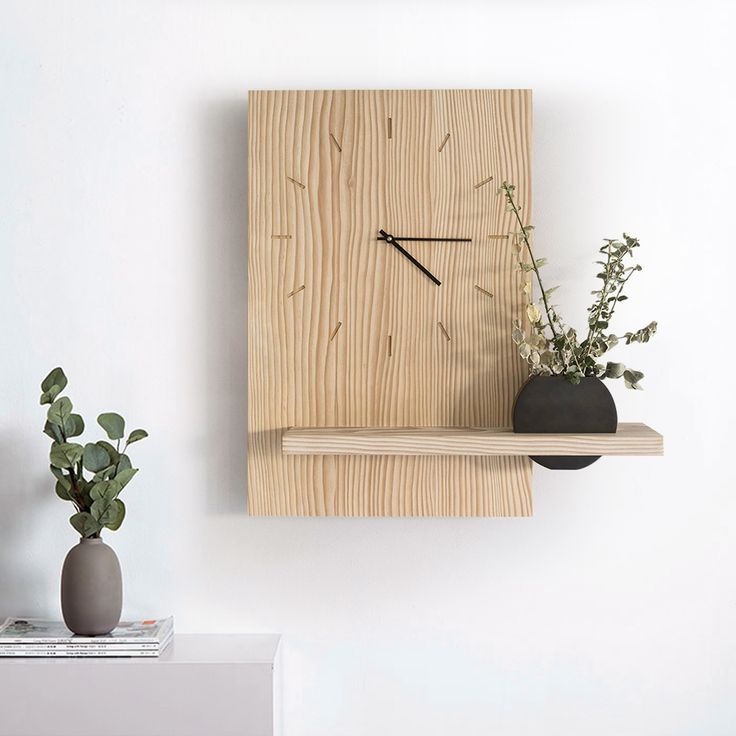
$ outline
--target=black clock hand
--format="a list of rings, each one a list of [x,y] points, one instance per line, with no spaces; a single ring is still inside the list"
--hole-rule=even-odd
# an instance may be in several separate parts
[[[441,285],[441,282],[427,269],[416,259],[397,242],[396,238],[383,230],[379,230],[379,234],[383,237],[377,238],[385,241],[393,246],[403,255],[409,260],[437,285]]]
[[[407,242],[472,242],[472,238],[459,238],[437,237],[414,237],[394,236],[396,240],[399,240]],[[385,240],[385,236],[379,236],[377,240]]]

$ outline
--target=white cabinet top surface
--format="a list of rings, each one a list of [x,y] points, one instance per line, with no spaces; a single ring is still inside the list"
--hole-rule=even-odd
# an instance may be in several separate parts
[[[124,665],[134,664],[148,666],[180,664],[274,664],[281,637],[276,634],[176,634],[173,641],[159,657],[94,657],[0,658],[0,667],[4,663],[20,663],[36,665],[66,665],[70,664],[84,666],[105,664]]]

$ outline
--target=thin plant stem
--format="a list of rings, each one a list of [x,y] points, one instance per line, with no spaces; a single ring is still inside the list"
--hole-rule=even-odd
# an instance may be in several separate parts
[[[609,318],[609,323],[615,313],[615,309],[618,303],[619,297],[620,297],[627,282],[631,277],[636,270],[636,267],[632,267],[629,273],[626,277],[621,283],[620,286],[615,295],[616,298],[614,302],[613,306],[610,311]]]
[[[530,257],[533,269],[540,289],[545,310],[550,328],[553,334],[554,338],[558,338],[554,326],[550,308],[547,299],[536,260],[532,251],[526,231],[520,216],[519,210],[507,185],[505,183],[503,187],[506,193],[507,199],[510,206],[520,228],[521,234]]]
[[[595,319],[589,321],[589,329],[588,334],[584,343],[586,346],[586,353],[584,357],[586,359],[589,355],[590,347],[594,333],[595,326],[599,320],[600,316],[609,294],[607,287],[609,282],[609,270],[611,261],[610,242],[607,254],[607,261],[605,265],[606,281],[601,291],[601,296],[598,302]]]
[[[79,490],[73,466],[68,468],[70,484],[74,497],[72,501],[79,512],[83,511],[84,507],[83,498]],[[63,425],[59,425],[59,432],[65,444],[68,439],[64,431]]]
[[[506,193],[507,200],[521,230],[521,235],[531,260],[532,265],[542,297],[544,307],[550,329],[554,339],[560,339],[554,327],[553,312],[548,303],[546,293],[541,279],[541,275],[524,226],[520,216],[519,210],[508,186],[505,182],[502,187]],[[575,353],[571,346],[568,338],[563,329],[562,334],[563,339],[568,347],[575,363],[579,371],[583,373],[582,369]],[[563,356],[563,366],[566,371],[569,366]]]
[[[615,300],[608,316],[608,322],[610,323],[614,315],[618,300],[622,293],[626,284],[636,270],[636,267],[631,267],[627,276],[621,281],[618,290],[614,293]],[[596,335],[595,327],[591,325],[588,336],[584,344],[586,349],[584,360],[590,357],[590,352],[593,340]],[[599,304],[599,308],[597,314],[594,324],[594,326],[597,322],[608,294],[610,293],[604,288]],[[610,254],[605,268],[607,269],[610,262]],[[599,335],[602,330],[598,330]]]

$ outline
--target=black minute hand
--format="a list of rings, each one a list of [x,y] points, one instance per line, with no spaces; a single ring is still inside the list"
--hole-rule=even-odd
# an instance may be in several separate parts
[[[380,237],[378,239],[383,240],[392,245],[421,271],[437,285],[441,285],[441,282],[415,258],[399,244],[394,236],[389,234],[383,230],[379,230]]]
[[[400,240],[406,242],[472,242],[472,238],[461,238],[439,237],[416,237],[394,236],[395,240]],[[385,236],[379,236],[378,240],[385,240]]]

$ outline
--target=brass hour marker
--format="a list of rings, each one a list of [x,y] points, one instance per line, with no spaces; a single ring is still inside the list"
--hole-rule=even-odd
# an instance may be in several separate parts
[[[494,295],[490,292],[480,286],[476,284],[475,289],[489,297],[493,298]]]
[[[281,240],[288,240],[292,238],[293,237],[289,234],[275,234],[271,236],[272,239]]]
[[[449,140],[450,134],[448,131],[443,139],[437,150],[439,151],[437,152],[442,152],[443,149]]]
[[[291,298],[291,297],[305,289],[305,285],[304,284],[291,291],[287,296],[287,298]]]
[[[387,135],[388,139],[392,139],[392,118],[389,116],[387,120]]]
[[[302,183],[291,177],[287,175],[286,178],[291,182],[297,186],[302,189],[305,189],[305,185]]]
[[[450,341],[451,339],[446,329],[441,321],[438,321],[437,324],[440,330],[447,341]]]
[[[340,145],[334,135],[330,132],[330,138],[335,147],[337,148],[338,152],[342,152],[342,149]]]
[[[332,331],[329,337],[329,342],[332,342],[338,332],[343,324],[340,320]]]
[[[493,240],[506,240],[510,237],[507,233],[506,235],[499,234],[488,235],[488,239]]]
[[[474,188],[477,189],[493,180],[493,176],[490,176],[474,185]]]
[[[388,356],[392,358],[392,336],[388,334],[387,339],[387,344]]]

